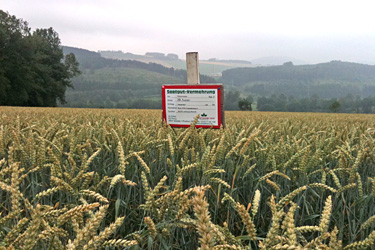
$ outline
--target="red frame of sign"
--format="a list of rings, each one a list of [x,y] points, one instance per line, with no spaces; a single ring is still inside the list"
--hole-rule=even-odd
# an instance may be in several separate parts
[[[186,85],[162,85],[162,100],[163,116],[163,120],[166,124],[167,121],[166,116],[166,101],[165,94],[167,89],[217,89],[218,117],[218,124],[217,126],[209,125],[196,125],[196,128],[213,128],[217,129],[221,127],[222,123],[222,110],[221,102],[222,104],[221,98],[222,94],[221,89],[222,91],[222,85],[204,85],[200,84],[194,85],[190,85],[184,84]],[[173,124],[167,124],[173,127],[190,127],[190,123],[189,125]]]

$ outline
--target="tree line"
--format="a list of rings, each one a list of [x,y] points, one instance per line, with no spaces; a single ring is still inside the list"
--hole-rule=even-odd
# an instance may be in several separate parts
[[[296,112],[329,112],[352,113],[360,113],[375,114],[375,95],[362,98],[359,95],[355,96],[351,94],[347,94],[346,96],[340,98],[324,99],[316,95],[309,98],[305,98],[297,99],[293,97],[287,97],[282,94],[278,95],[274,95],[270,97],[259,97],[257,100],[257,110],[262,111],[273,111]]]
[[[275,95],[275,94],[269,97],[264,96],[260,96],[255,99],[250,95],[246,97],[241,97],[240,91],[226,91],[224,100],[225,106],[225,110],[245,110],[249,111],[254,110],[263,111],[286,112],[323,112],[358,113],[375,114],[375,95],[362,98],[358,95],[347,94],[346,96],[339,98],[334,98],[328,99],[322,98],[317,95],[314,95],[309,98],[295,98],[293,95],[288,97],[283,94]]]

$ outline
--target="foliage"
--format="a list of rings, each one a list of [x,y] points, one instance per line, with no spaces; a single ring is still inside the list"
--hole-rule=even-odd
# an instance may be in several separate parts
[[[334,100],[336,101],[333,101],[329,107],[330,111],[335,112],[333,113],[337,113],[340,109],[341,105],[338,100]]]
[[[252,103],[249,99],[241,98],[238,103],[239,109],[242,111],[252,111]]]
[[[238,104],[240,97],[240,93],[239,91],[235,91],[227,90],[229,91],[225,91],[224,104],[225,110],[238,110]]]
[[[0,249],[112,249],[118,247],[133,249],[245,249],[367,249],[374,244],[375,159],[372,154],[374,150],[375,122],[374,117],[365,115],[240,112],[226,112],[226,129],[173,129],[161,123],[161,111],[137,110],[110,110],[27,108],[1,107],[0,117]]]
[[[1,92],[0,105],[27,106],[56,106],[58,101],[63,102],[66,100],[64,95],[67,87],[71,87],[70,79],[79,73],[78,65],[73,54],[66,55],[63,63],[64,56],[60,47],[60,40],[57,33],[51,28],[47,29],[36,29],[32,34],[26,22],[0,10],[0,31],[1,35],[0,46],[0,86]]]

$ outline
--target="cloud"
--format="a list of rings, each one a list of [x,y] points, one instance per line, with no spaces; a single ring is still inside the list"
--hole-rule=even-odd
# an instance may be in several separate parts
[[[52,0],[35,0],[31,2],[24,0],[3,0],[2,6],[12,14],[29,22],[32,28],[42,28],[53,27],[59,34],[63,44],[85,48],[91,50],[120,50],[142,54],[148,51],[158,51],[166,53],[177,53],[182,58],[187,51],[199,51],[202,58],[242,59],[247,60],[264,56],[292,56],[308,62],[328,61],[335,59],[357,61],[375,61],[375,31],[373,27],[375,17],[372,13],[372,1],[367,0],[355,1],[325,1],[321,0],[309,1],[286,0],[282,1],[271,0],[255,1],[234,0],[230,2],[219,0],[210,0],[200,1],[196,0],[184,1],[167,0],[153,1],[144,0],[130,1],[110,0],[106,1],[96,0],[68,0],[64,1]]]

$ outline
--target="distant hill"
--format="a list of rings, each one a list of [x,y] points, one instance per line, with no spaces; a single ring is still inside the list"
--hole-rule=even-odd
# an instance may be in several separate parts
[[[295,65],[303,65],[307,64],[306,62],[299,59],[294,58],[290,57],[282,56],[272,56],[268,57],[264,57],[253,59],[252,62],[255,65],[270,66],[281,65],[285,63],[286,62],[291,62]]]
[[[170,53],[166,55],[164,53],[156,52],[148,52],[144,55],[139,55],[128,52],[125,53],[121,51],[99,51],[100,55],[106,58],[112,59],[131,60],[154,61],[152,60],[171,61],[179,60],[178,55],[171,53]]]
[[[214,58],[212,58],[207,61],[209,62],[214,62],[223,63],[238,64],[246,64],[244,65],[248,64],[251,65],[252,63],[252,62],[244,60],[222,60]]]
[[[142,69],[138,69],[122,67],[112,68],[106,67],[101,69],[89,70],[85,70],[82,75],[73,79],[74,89],[69,89],[66,93],[66,98],[67,104],[64,106],[75,107],[108,108],[161,108],[161,84],[181,84],[185,83],[183,79]]]
[[[256,67],[251,62],[242,60],[224,60],[214,59],[211,59],[207,60],[201,60],[200,63],[200,72],[212,76],[217,76],[221,77],[222,76],[222,72],[226,70],[235,68],[239,67],[243,68]]]
[[[74,53],[79,64],[83,74],[71,80],[75,89],[69,89],[66,93],[67,106],[74,107],[137,108],[161,108],[160,92],[162,84],[182,84],[186,83],[186,70],[170,68],[154,63],[146,63],[135,60],[124,60],[104,58],[98,53],[83,49],[64,46],[63,49],[64,54]],[[200,75],[201,83],[215,83],[215,79],[204,75]]]
[[[63,50],[64,54],[74,53],[77,59],[80,64],[81,68],[86,69],[98,69],[106,67],[113,68],[117,68],[121,67],[130,68],[141,69],[159,73],[183,79],[186,83],[186,70],[171,68],[163,66],[163,65],[151,62],[147,63],[141,62],[137,60],[110,59],[102,57],[99,53],[73,47],[63,46]],[[214,79],[202,74],[201,73],[200,77],[201,83],[212,83],[216,82]]]
[[[134,60],[145,63],[154,63],[162,65],[165,67],[169,68],[182,69],[186,69],[186,65],[185,61],[181,60],[179,60],[178,56],[174,54],[169,54],[165,55],[164,53],[154,52],[148,52],[144,55],[140,55],[131,53],[129,52],[115,51],[99,51],[100,55],[105,58],[109,59],[126,60]]]
[[[336,61],[332,61],[328,63],[322,63],[314,65],[299,65],[295,66],[291,62],[285,63],[281,66],[276,66],[230,69],[223,72],[222,77],[222,82],[256,95],[266,96],[283,94],[287,96],[292,96],[302,98],[317,95],[322,98],[338,98],[350,94],[365,97],[375,94],[375,66],[355,63]]]
[[[177,55],[172,53],[166,54],[158,52],[148,52],[144,55],[139,55],[127,52],[125,53],[121,51],[99,51],[100,55],[105,58],[110,59],[130,60],[134,60],[146,63],[156,63],[164,66],[169,68],[182,69],[186,70],[186,60],[179,59]],[[248,61],[240,60],[221,60],[214,58],[207,60],[200,60],[200,65],[199,69],[201,74],[212,76],[221,76],[222,71],[233,68],[240,67],[253,67],[252,63]]]
[[[129,52],[125,53],[121,51],[100,51],[98,52],[102,57],[110,59],[128,60],[142,60],[148,58],[146,57],[141,55],[137,55]]]
[[[215,76],[215,79],[201,73],[200,78],[202,83],[208,83],[221,82],[225,85],[227,98],[227,108],[231,105],[234,110],[237,106],[238,98],[254,97],[255,102],[260,97],[277,98],[282,99],[286,97],[302,99],[320,98],[324,100],[334,98],[340,98],[350,95],[354,98],[366,98],[375,94],[375,66],[348,62],[334,61],[312,65],[297,65],[292,58],[283,57],[278,59],[282,65],[270,66],[258,66],[259,61],[229,60],[212,59],[200,61],[200,71]],[[67,106],[80,107],[129,108],[161,108],[160,91],[161,84],[186,83],[186,70],[182,69],[186,66],[186,62],[174,54],[165,54],[157,52],[149,52],[144,56],[118,51],[103,51],[99,53],[87,50],[70,47],[63,47],[64,54],[74,53],[79,63],[83,74],[73,80],[74,90],[69,89],[66,93]],[[158,61],[163,62],[165,65],[154,63]],[[236,97],[232,100],[230,96]]]

